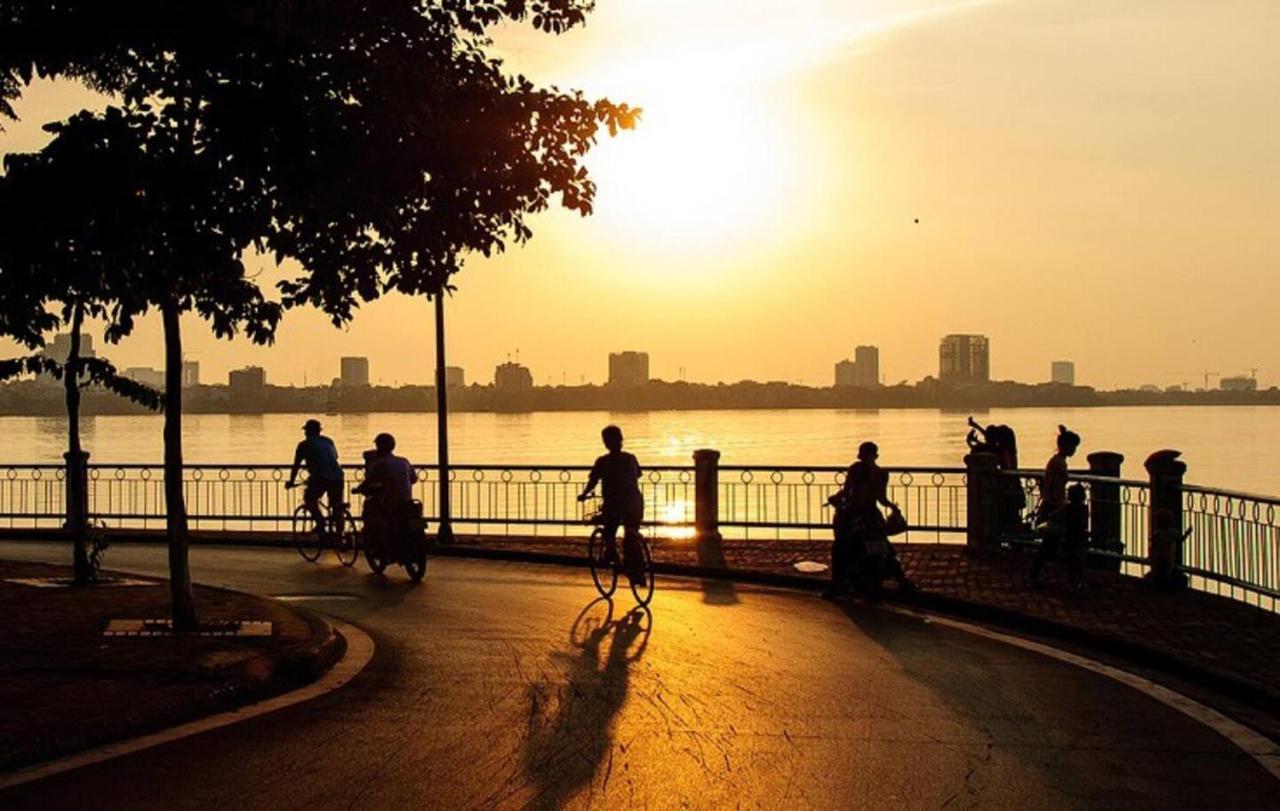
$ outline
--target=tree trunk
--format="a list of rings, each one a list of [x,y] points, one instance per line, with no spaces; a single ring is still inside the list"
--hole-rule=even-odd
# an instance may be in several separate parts
[[[83,308],[77,305],[73,308],[69,352],[63,363],[63,377],[68,424],[68,450],[65,457],[67,474],[64,481],[67,503],[66,527],[72,539],[74,580],[78,584],[86,584],[92,576],[87,547],[87,508],[83,474],[87,460],[82,450],[80,439],[80,410],[81,394],[79,383],[81,364],[81,339],[83,320]]]
[[[198,622],[190,574],[188,524],[183,490],[182,405],[181,367],[183,358],[178,301],[171,299],[161,306],[165,345],[165,386],[166,400],[164,420],[164,483],[166,506],[166,527],[168,544],[173,627],[178,631],[192,630]]]

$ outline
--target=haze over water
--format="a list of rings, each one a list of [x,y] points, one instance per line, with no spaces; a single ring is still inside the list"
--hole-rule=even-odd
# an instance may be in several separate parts
[[[689,465],[693,449],[718,448],[726,465],[847,465],[858,442],[869,439],[879,442],[883,465],[959,466],[962,462],[967,414],[929,410],[746,410],[740,411],[640,412],[544,412],[525,414],[460,413],[450,419],[454,464],[513,464],[586,465],[600,452],[598,429],[609,422],[620,424],[643,465]],[[1280,494],[1280,409],[1264,407],[1138,407],[1073,409],[995,409],[975,416],[982,423],[1008,423],[1018,432],[1021,464],[1039,468],[1051,453],[1056,426],[1062,422],[1083,435],[1084,443],[1072,467],[1083,470],[1087,454],[1100,449],[1124,453],[1126,478],[1146,478],[1141,462],[1153,449],[1177,448],[1189,465],[1188,482],[1267,494]],[[305,415],[272,414],[264,415],[187,415],[186,458],[189,463],[290,463]],[[397,437],[401,452],[417,463],[435,462],[435,414],[321,414],[326,432],[336,440],[343,460],[356,463],[376,432],[387,430]],[[161,462],[161,419],[149,416],[103,416],[84,419],[84,441],[95,462]],[[66,421],[60,418],[3,417],[0,426],[7,441],[3,463],[60,463],[66,440]]]

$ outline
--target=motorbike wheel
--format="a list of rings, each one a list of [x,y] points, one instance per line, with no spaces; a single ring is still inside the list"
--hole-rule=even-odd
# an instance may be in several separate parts
[[[370,547],[366,546],[364,550],[365,559],[371,571],[375,574],[382,574],[389,563],[376,551]]]
[[[405,561],[404,566],[406,571],[412,582],[416,583],[421,581],[424,577],[427,560],[427,556],[425,550],[418,550],[411,555],[409,559]]]

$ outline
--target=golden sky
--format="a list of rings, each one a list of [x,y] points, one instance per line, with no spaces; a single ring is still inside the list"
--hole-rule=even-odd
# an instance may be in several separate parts
[[[777,379],[828,385],[833,363],[862,343],[878,344],[887,382],[936,374],[938,337],[949,332],[983,332],[991,336],[993,377],[1046,380],[1051,359],[1073,359],[1080,382],[1101,387],[1200,380],[1201,369],[1236,375],[1256,366],[1265,385],[1280,381],[1280,350],[1273,321],[1280,287],[1280,5],[1274,0],[970,0],[602,0],[586,27],[558,38],[522,29],[498,32],[498,47],[513,67],[542,82],[577,87],[645,108],[640,129],[601,144],[589,161],[600,187],[595,217],[555,212],[534,218],[534,242],[493,260],[471,259],[449,308],[450,363],[466,367],[469,380],[491,380],[493,365],[518,352],[539,383],[604,379],[608,351],[647,349],[655,376],[699,380]],[[229,367],[264,364],[271,382],[329,381],[342,354],[369,354],[374,378],[387,383],[430,379],[430,305],[397,297],[367,307],[346,332],[333,329],[315,312],[291,312],[272,348],[216,341],[193,316],[185,322],[186,343],[208,382],[223,381]],[[0,150],[35,149],[42,141],[39,123],[95,101],[79,88],[42,84],[19,107],[25,119],[0,136]],[[120,365],[161,365],[160,324],[148,322],[109,355]]]

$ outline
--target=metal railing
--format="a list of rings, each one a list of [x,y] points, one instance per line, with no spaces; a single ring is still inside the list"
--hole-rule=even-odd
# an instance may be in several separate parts
[[[460,465],[451,467],[449,486],[455,532],[482,534],[580,534],[583,521],[577,499],[589,475],[590,467],[541,465]],[[182,484],[192,529],[282,532],[290,530],[294,510],[302,503],[303,489],[287,489],[288,465],[186,465]],[[89,508],[91,517],[104,521],[110,528],[162,528],[165,519],[164,474],[162,465],[125,464],[89,466]],[[670,537],[692,536],[693,521],[693,467],[655,467],[646,469],[640,481],[646,504],[645,523],[658,535]],[[415,468],[414,496],[422,501],[429,521],[438,521],[439,467],[428,465]],[[346,499],[357,519],[361,512],[364,498],[353,491],[364,475],[361,466],[344,466]],[[0,518],[19,508],[0,499]]]
[[[1275,610],[1280,602],[1280,499],[1270,497],[1184,484],[1181,488],[1183,529],[1190,531],[1182,547],[1181,568],[1195,588]],[[1098,524],[1099,516],[1112,511],[1123,547],[1119,550],[1091,547],[1091,554],[1119,558],[1121,572],[1138,577],[1147,572],[1152,526],[1152,496],[1150,482],[1072,473],[1069,481],[1086,486],[1092,526]],[[1001,474],[1018,478],[1024,490],[1028,510],[1039,502],[1041,471],[1018,470]],[[1028,526],[1004,528],[1003,536],[1014,543],[1033,540]]]
[[[1182,488],[1183,521],[1190,534],[1183,546],[1183,569],[1195,579],[1207,580],[1216,584],[1218,593],[1275,609],[1280,596],[1280,500],[1275,498],[1184,484]]]
[[[772,537],[778,540],[828,538],[833,515],[826,501],[843,487],[847,469],[842,467],[754,466],[721,465],[719,469],[719,522],[722,532],[731,537],[740,532],[743,537]],[[961,542],[966,528],[966,472],[964,468],[898,467],[885,469],[889,475],[888,497],[899,506],[911,528],[895,541]]]

